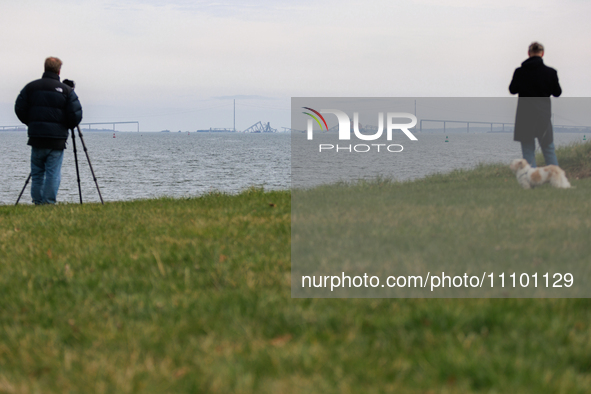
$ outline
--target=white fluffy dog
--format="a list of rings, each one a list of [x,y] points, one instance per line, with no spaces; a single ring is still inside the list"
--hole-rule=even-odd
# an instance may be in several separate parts
[[[514,159],[509,168],[516,174],[518,182],[524,189],[528,189],[547,183],[557,188],[570,188],[571,186],[565,175],[565,172],[559,167],[555,165],[549,165],[544,167],[532,168],[525,159]]]

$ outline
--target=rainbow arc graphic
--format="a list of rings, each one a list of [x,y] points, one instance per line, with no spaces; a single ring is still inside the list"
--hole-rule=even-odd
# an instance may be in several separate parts
[[[321,119],[325,126],[327,131],[328,131],[328,127],[326,122],[323,116],[317,111],[311,108],[307,107],[301,107],[308,110],[312,112],[317,115]],[[323,129],[323,128],[322,124],[318,118],[312,114],[307,112],[301,112],[313,118],[319,125],[321,129],[322,131]]]

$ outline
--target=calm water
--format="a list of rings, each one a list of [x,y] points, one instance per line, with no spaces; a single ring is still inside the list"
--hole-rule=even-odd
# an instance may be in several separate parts
[[[267,189],[286,189],[290,187],[290,137],[284,134],[192,133],[117,133],[114,139],[112,133],[88,132],[83,134],[104,201],[130,200],[164,196],[182,197],[199,195],[215,190],[233,193],[252,186],[261,186]],[[30,171],[30,147],[26,145],[27,140],[26,133],[2,132],[0,138],[2,149],[0,164],[4,170],[0,174],[0,204],[14,204]],[[62,169],[62,179],[57,202],[79,202],[72,142],[69,138]],[[84,201],[100,201],[79,138],[76,138],[83,196]],[[20,202],[30,203],[30,185]]]
[[[291,139],[289,134],[188,133],[117,133],[114,139],[112,133],[88,133],[84,137],[103,197],[107,201],[127,200],[166,196],[197,196],[214,190],[235,193],[251,186],[259,186],[268,189],[288,189],[291,185]],[[509,162],[521,155],[519,143],[512,142],[512,134],[450,134],[448,144],[442,134],[421,134],[417,143],[404,142],[404,152],[390,156],[390,162],[376,167],[372,161],[359,166],[359,174],[350,174],[354,178],[379,174],[401,179],[413,179],[437,172],[446,172],[458,168],[469,168],[481,162]],[[26,144],[26,132],[0,132],[1,153],[0,158],[0,204],[14,204],[29,173],[30,148]],[[78,194],[72,146],[69,139],[62,170],[62,181],[58,197],[59,202],[78,202]],[[77,138],[82,188],[84,201],[100,201],[79,139]],[[556,134],[555,143],[561,145],[583,140],[582,134]],[[326,167],[340,166],[339,160],[347,160],[343,155],[326,155]],[[317,171],[310,183],[315,184],[333,180],[322,176],[323,171]],[[307,164],[296,158],[293,164],[296,171]],[[20,202],[30,203],[29,185]]]

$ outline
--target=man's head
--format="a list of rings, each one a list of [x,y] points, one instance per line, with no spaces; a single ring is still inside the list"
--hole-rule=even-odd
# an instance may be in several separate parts
[[[528,53],[529,57],[536,56],[542,57],[544,54],[544,46],[538,42],[535,42],[531,43],[528,49]]]
[[[48,57],[45,61],[45,71],[48,72],[52,72],[59,75],[61,70],[62,62],[59,58],[53,57]]]

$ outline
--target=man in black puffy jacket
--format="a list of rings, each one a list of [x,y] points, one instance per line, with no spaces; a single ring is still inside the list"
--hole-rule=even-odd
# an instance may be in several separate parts
[[[544,52],[544,48],[539,42],[534,42],[529,46],[528,51],[529,58],[522,63],[521,67],[516,69],[509,87],[510,94],[519,94],[514,133],[514,140],[521,142],[523,157],[532,167],[536,167],[535,158],[535,139],[538,139],[546,164],[558,165],[553,140],[553,130],[551,120],[551,108],[550,95],[557,97],[562,93],[556,70],[545,65],[542,59]]]
[[[36,80],[26,85],[20,93],[15,104],[15,112],[20,121],[28,126],[28,145],[32,146],[31,161],[31,194],[34,204],[55,204],[61,178],[61,169],[63,154],[70,129],[76,128],[82,119],[82,109],[77,95],[71,87],[61,82],[59,76],[62,63],[60,59],[54,57],[50,57],[45,60],[45,71],[41,79]]]

